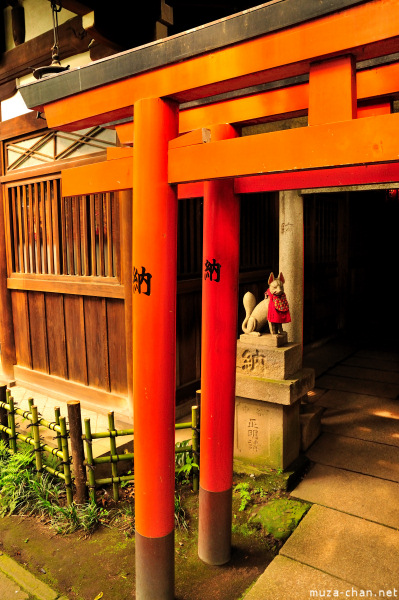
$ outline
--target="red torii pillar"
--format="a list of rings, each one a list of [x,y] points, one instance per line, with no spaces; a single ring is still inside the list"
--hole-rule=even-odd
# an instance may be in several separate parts
[[[139,100],[134,106],[135,120],[133,182],[133,381],[134,415],[136,555],[136,596],[138,600],[172,600],[174,596],[174,526],[175,444],[175,359],[176,335],[175,330],[176,294],[177,202],[176,188],[167,184],[168,141],[178,136],[178,107],[173,103],[156,98]],[[153,451],[155,442],[159,451]]]
[[[234,179],[204,182],[204,231],[203,255],[204,271],[202,301],[202,358],[201,389],[201,439],[198,554],[204,562],[215,565],[224,564],[230,560],[231,550],[233,449],[235,390],[239,257],[239,197],[234,194]],[[238,135],[229,124],[211,130],[211,140],[224,139]]]

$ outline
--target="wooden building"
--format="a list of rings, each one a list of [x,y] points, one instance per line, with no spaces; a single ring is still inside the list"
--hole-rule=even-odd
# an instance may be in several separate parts
[[[125,213],[120,197],[127,192],[110,191],[74,196],[62,194],[61,172],[88,164],[99,164],[119,146],[132,144],[123,137],[123,121],[128,122],[126,115],[114,115],[103,125],[85,126],[72,131],[48,129],[44,113],[30,112],[18,104],[17,81],[25,86],[33,69],[50,65],[53,40],[50,2],[46,0],[3,1],[1,5],[4,24],[0,70],[0,96],[3,118],[0,124],[2,207],[0,214],[0,341],[4,376],[36,389],[44,389],[53,394],[68,395],[120,410],[128,409],[132,386],[131,292],[132,280],[130,215]],[[397,257],[395,232],[399,203],[393,179],[362,184],[307,185],[304,180],[289,185],[302,189],[304,206],[304,344],[311,344],[347,330],[362,333],[379,330],[370,306],[376,280],[390,281]],[[215,19],[225,19],[234,43],[274,30],[271,23],[253,31],[250,11],[237,19],[228,15],[250,8],[255,2],[188,3],[177,0],[145,2],[146,11],[133,21],[123,18],[123,7],[111,15],[106,2],[63,0],[59,20],[59,53],[61,64],[84,68],[99,60],[108,78],[109,57],[171,34],[182,40],[181,32],[195,26],[205,36],[201,52],[212,51],[226,41],[214,39],[213,29],[199,27]],[[194,186],[184,192],[184,201],[179,202],[178,249],[176,401],[179,407],[193,397],[200,384],[202,254],[202,188]],[[279,186],[246,189],[241,208],[239,325],[244,318],[241,297],[249,289],[262,299],[269,273],[279,269]],[[256,81],[202,100],[185,98],[181,106],[182,111],[219,104],[228,116],[229,104],[249,97],[262,102],[262,94],[276,95],[287,83],[298,89],[295,104],[280,114],[272,109],[238,118],[241,137],[307,127],[308,121],[307,89],[309,76],[307,72],[284,73],[252,86]],[[357,117],[396,112],[396,86],[386,86],[386,91],[369,93],[364,82],[372,69],[395,68],[396,48],[393,38],[380,56],[357,56],[358,91]],[[306,16],[307,2],[296,19],[312,20],[329,12],[363,3],[341,1],[330,11],[322,1],[319,12]],[[197,52],[193,34],[184,38],[194,45],[185,51],[188,58]],[[139,59],[145,62],[160,44],[144,49]],[[165,53],[164,62],[177,60]],[[270,2],[275,9],[283,2]]]
[[[131,382],[131,338],[126,335],[126,323],[131,323],[131,294],[127,289],[131,283],[131,231],[126,228],[117,193],[97,194],[71,198],[63,198],[60,174],[62,170],[103,160],[108,149],[120,145],[114,127],[94,127],[67,133],[48,130],[44,115],[19,106],[17,79],[30,81],[32,70],[50,65],[53,29],[34,35],[35,8],[46,16],[45,27],[51,27],[51,8],[48,0],[22,2],[2,2],[7,35],[3,45],[4,51],[0,69],[0,96],[3,107],[3,119],[0,125],[2,168],[1,180],[4,223],[0,221],[2,242],[1,299],[4,307],[0,332],[3,376],[37,390],[45,390],[55,395],[72,396],[118,410],[125,410]],[[80,66],[167,34],[167,29],[174,33],[246,7],[249,3],[218,3],[216,9],[206,5],[188,9],[178,2],[172,8],[161,2],[146,3],[149,15],[141,15],[140,26],[128,33],[121,31],[123,19],[109,23],[104,15],[107,3],[63,1],[59,19],[59,55],[62,63]],[[179,204],[177,354],[176,403],[182,406],[193,398],[200,384],[201,269],[202,261],[202,198],[193,197]],[[241,244],[241,286],[262,294],[269,271],[278,268],[278,194],[255,194],[252,201],[243,206]],[[261,223],[272,223],[266,239]],[[19,31],[17,40],[10,41],[11,28]],[[23,24],[32,37],[24,35]]]

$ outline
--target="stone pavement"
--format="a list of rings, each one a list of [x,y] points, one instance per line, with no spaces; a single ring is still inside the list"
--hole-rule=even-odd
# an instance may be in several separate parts
[[[17,563],[11,558],[0,551],[0,600],[69,600],[64,596],[62,596],[47,585],[38,579]]]
[[[314,354],[317,375],[315,395],[308,398],[323,409],[322,434],[306,453],[313,465],[308,474],[291,494],[314,504],[310,510],[276,557],[247,594],[244,600],[306,600],[312,598],[399,598],[399,353],[387,350],[363,349],[354,351],[350,347],[337,344],[329,349],[317,349]]]

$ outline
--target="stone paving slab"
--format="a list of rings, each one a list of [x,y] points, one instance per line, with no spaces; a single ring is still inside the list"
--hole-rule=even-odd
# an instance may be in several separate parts
[[[349,437],[395,446],[399,446],[399,423],[397,415],[382,405],[379,409],[365,411],[363,412],[349,408],[325,409],[322,416],[322,430],[327,432]]]
[[[393,361],[397,362],[399,365],[399,354],[397,351],[387,350],[383,350],[362,348],[355,353],[356,356],[370,358],[378,360],[382,360]]]
[[[0,570],[0,598],[3,600],[12,600],[16,599],[21,600],[29,600],[28,594],[22,590],[16,582],[9,578]]]
[[[284,556],[279,555],[273,560],[248,593],[244,596],[245,600],[308,600],[314,596],[313,592],[317,591],[320,596],[325,598],[325,591],[330,590],[336,592],[335,596],[337,597],[337,593],[344,598],[348,590],[352,590],[360,596],[360,589],[355,586],[351,583],[318,570]],[[333,597],[332,592],[330,597]]]
[[[306,454],[310,460],[319,464],[340,468],[392,481],[399,482],[399,447],[331,434],[326,432],[309,449]]]
[[[376,411],[382,411],[391,414],[392,418],[399,418],[399,400],[392,399],[366,394],[353,393],[340,390],[325,390],[324,395],[318,392],[316,396],[316,403],[327,408],[340,408],[353,410],[366,411],[372,413]]]
[[[371,590],[379,596],[379,591],[395,590],[399,598],[399,531],[321,506],[313,506],[283,547],[280,554],[290,559],[305,563],[309,566],[349,582],[363,590]],[[395,597],[393,593],[388,597]]]
[[[360,394],[365,394],[377,396],[383,398],[388,398],[395,399],[399,394],[399,385],[388,383],[373,381],[354,379],[347,377],[336,376],[328,374],[320,376],[317,381],[318,387],[325,388],[331,390],[338,390]]]
[[[388,360],[381,358],[362,356],[356,355],[349,357],[340,364],[370,369],[374,369],[382,371],[397,371],[399,368],[399,359],[395,360]]]
[[[360,380],[364,382],[366,381],[370,381],[394,384],[399,387],[399,371],[398,369],[390,371],[377,369],[369,367],[367,368],[344,364],[340,364],[329,371],[329,375],[332,375],[340,377],[347,377]]]
[[[388,527],[399,528],[399,483],[378,479],[369,476],[327,466],[316,464],[294,491],[290,492],[292,496],[303,500],[379,523]],[[399,533],[397,539],[399,553]],[[397,583],[399,587],[399,570]]]
[[[60,597],[60,595],[46,584],[30,573],[11,558],[0,552],[0,582],[1,600],[10,600],[16,598],[29,598],[25,592],[31,595],[37,600],[68,600],[64,597]],[[13,590],[13,594],[7,597],[5,594],[8,589]]]

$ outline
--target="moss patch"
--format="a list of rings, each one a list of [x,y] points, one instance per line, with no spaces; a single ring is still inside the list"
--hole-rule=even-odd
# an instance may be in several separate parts
[[[257,510],[256,514],[251,519],[251,523],[261,526],[264,531],[279,540],[283,540],[287,539],[297,526],[310,507],[309,504],[285,498],[272,500]]]

